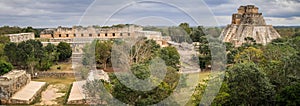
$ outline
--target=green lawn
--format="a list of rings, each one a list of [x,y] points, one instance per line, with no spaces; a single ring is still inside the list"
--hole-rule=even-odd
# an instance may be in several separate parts
[[[64,71],[73,71],[72,68],[72,62],[61,62],[57,63],[57,65],[54,65],[50,68],[51,69],[47,71],[56,71],[54,72],[59,71],[59,72]],[[60,67],[60,69],[57,68]]]
[[[73,77],[64,77],[62,78],[43,78],[31,79],[34,81],[47,82],[47,84],[50,84],[48,85],[53,84],[68,84],[68,85],[72,84],[75,80],[75,78]]]

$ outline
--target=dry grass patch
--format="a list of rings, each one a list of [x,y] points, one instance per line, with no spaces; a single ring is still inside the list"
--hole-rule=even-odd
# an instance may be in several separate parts
[[[71,85],[75,80],[75,78],[67,77],[63,77],[65,78],[43,78],[33,79],[33,81],[36,81],[47,82],[48,86],[43,92],[44,92],[50,89],[50,90],[53,89],[58,89],[53,91],[55,91],[55,95],[60,95],[58,96],[53,101],[58,104],[55,104],[56,105],[64,105],[65,100],[69,89],[70,89]],[[37,103],[37,105],[41,105],[41,103]],[[48,104],[44,104],[42,103],[42,105],[46,105]],[[49,104],[49,105],[53,105],[53,104]],[[44,102],[42,101],[41,101],[40,102]],[[43,100],[43,97],[42,98]]]
[[[70,62],[60,62],[56,64],[58,65],[54,65],[50,68],[51,69],[47,71],[51,71],[57,72],[68,71],[73,71],[72,66],[72,62],[68,61]]]

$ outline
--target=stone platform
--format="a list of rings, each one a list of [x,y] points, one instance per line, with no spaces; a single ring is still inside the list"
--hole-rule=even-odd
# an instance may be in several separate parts
[[[83,85],[87,82],[85,81],[86,80],[82,81],[73,82],[73,85],[68,99],[67,104],[85,104],[85,98],[86,100],[85,96],[86,97],[84,93],[82,92],[84,92]]]
[[[41,82],[31,81],[30,83],[25,86],[11,97],[11,104],[29,104],[39,95],[42,90],[42,89],[46,84],[45,82]]]

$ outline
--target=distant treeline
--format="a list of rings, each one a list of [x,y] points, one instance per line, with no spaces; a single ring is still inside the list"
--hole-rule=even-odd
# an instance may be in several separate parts
[[[39,28],[34,28],[30,26],[23,28],[16,26],[3,26],[1,27],[0,28],[0,35],[8,34],[21,33],[33,32],[35,35],[35,37],[39,37],[41,31],[45,29]]]

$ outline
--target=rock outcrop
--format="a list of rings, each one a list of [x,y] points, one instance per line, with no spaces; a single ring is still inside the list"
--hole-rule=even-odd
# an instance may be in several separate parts
[[[258,8],[253,5],[249,5],[245,6],[240,6],[238,10],[238,13],[233,14],[232,17],[232,23],[225,28],[224,29],[221,36],[223,40],[223,42],[229,42],[233,43],[236,47],[240,46],[244,43],[246,42],[245,38],[252,38],[256,41],[254,42],[265,45],[269,42],[270,42],[274,39],[280,38],[280,36],[276,30],[274,29],[272,25],[267,25],[261,13],[258,12]]]

